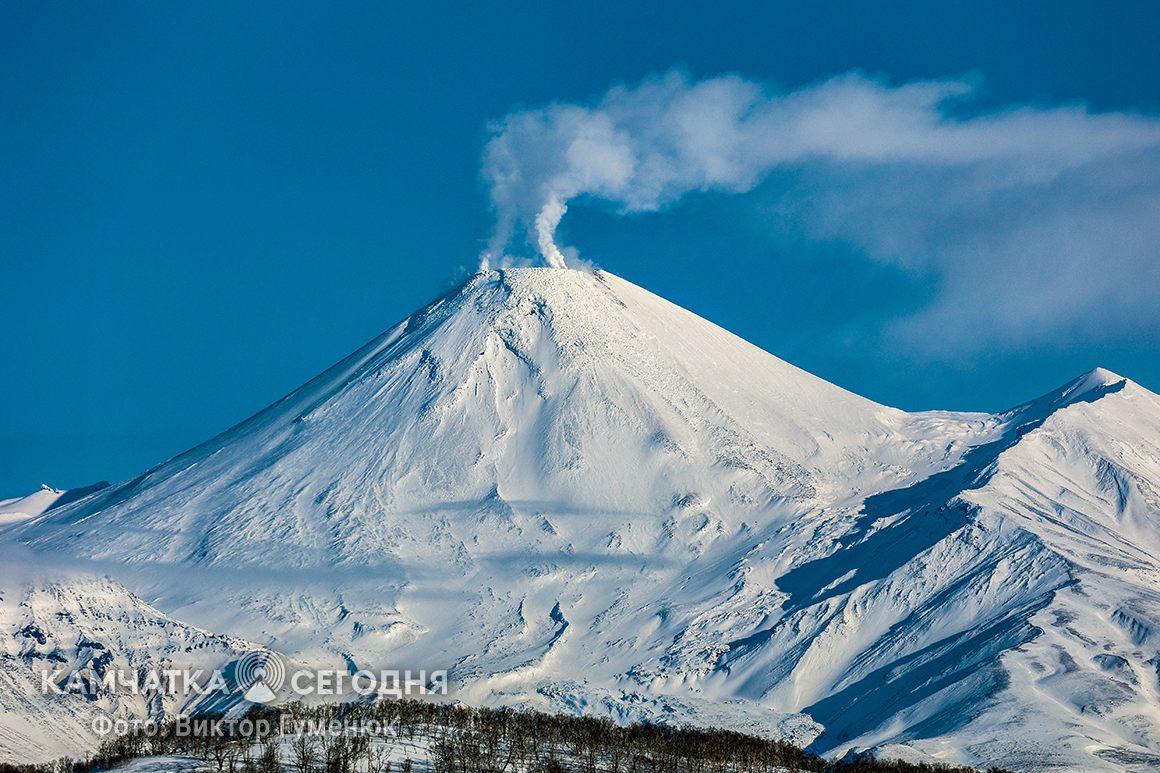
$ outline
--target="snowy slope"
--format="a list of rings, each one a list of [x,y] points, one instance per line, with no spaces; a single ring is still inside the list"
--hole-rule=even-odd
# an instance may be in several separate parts
[[[598,512],[609,528],[598,535],[586,527],[574,537],[603,552],[608,534],[617,532],[651,551],[664,515],[709,509],[713,530],[801,511],[819,503],[850,499],[862,486],[890,484],[940,461],[946,443],[910,431],[906,448],[895,446],[901,432],[914,423],[909,416],[861,399],[781,362],[722,330],[621,280],[574,271],[523,269],[479,277],[370,344],[318,379],[230,432],[139,478],[111,488],[89,503],[42,520],[31,533],[33,544],[59,548],[79,541],[67,525],[99,510],[102,527],[119,530],[117,544],[79,540],[86,555],[124,560],[310,566],[367,563],[434,544],[424,531],[448,521],[437,544],[454,551],[459,540],[482,538],[472,523],[467,534],[456,533],[463,511],[483,507],[499,522],[537,535],[545,519]]]
[[[330,666],[450,668],[461,700],[721,725],[788,736],[830,755],[873,746],[890,753],[1030,768],[1047,757],[1075,770],[1146,768],[1160,757],[1160,700],[1157,679],[1160,397],[1102,370],[1005,414],[903,413],[848,393],[613,275],[561,269],[510,269],[478,275],[257,416],[151,471],[76,502],[0,528],[0,540],[111,575],[177,624],[274,647],[300,660]],[[142,651],[160,646],[142,632]]]

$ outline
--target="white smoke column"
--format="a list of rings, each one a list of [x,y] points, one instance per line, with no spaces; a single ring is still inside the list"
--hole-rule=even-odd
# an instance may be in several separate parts
[[[512,113],[493,125],[482,165],[497,223],[484,258],[499,265],[513,260],[508,251],[534,246],[547,266],[564,266],[566,251],[557,244],[556,231],[570,203],[578,199],[609,203],[621,213],[657,211],[696,191],[746,192],[775,171],[823,168],[859,173],[902,169],[943,176],[974,174],[973,184],[985,186],[982,193],[1049,186],[1066,175],[1160,149],[1160,120],[1124,113],[1093,114],[1079,107],[1045,108],[1020,107],[963,118],[948,115],[947,104],[970,95],[974,85],[961,79],[921,82],[893,86],[853,73],[789,93],[778,93],[757,82],[730,75],[696,82],[676,71],[633,85],[614,87],[589,106],[563,103]]]
[[[566,268],[565,256],[555,243],[555,232],[568,207],[556,196],[552,194],[535,218],[535,227],[538,249],[550,268]]]

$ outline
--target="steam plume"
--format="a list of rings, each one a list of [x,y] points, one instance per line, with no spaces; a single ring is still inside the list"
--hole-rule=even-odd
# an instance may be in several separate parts
[[[694,81],[680,72],[670,72],[631,86],[616,86],[590,105],[560,103],[513,113],[494,124],[485,153],[483,172],[496,216],[496,228],[483,259],[507,261],[508,250],[534,246],[548,266],[564,266],[568,250],[558,246],[555,233],[571,201],[584,199],[606,202],[622,213],[657,211],[696,191],[748,192],[773,172],[811,167],[833,170],[943,170],[958,172],[985,167],[993,174],[985,185],[991,192],[1049,185],[1071,171],[1160,148],[1160,121],[1124,113],[1094,114],[1080,107],[1037,108],[1023,107],[965,117],[952,116],[950,108],[975,90],[967,80],[938,80],[893,86],[852,73],[797,91],[781,92],[734,75]]]

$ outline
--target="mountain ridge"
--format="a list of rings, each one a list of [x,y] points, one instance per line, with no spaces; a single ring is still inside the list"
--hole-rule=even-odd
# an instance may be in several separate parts
[[[1006,413],[902,412],[829,384],[612,274],[566,269],[504,269],[476,275],[255,416],[139,476],[0,530],[0,541],[115,579],[172,619],[240,641],[265,642],[304,663],[449,667],[458,698],[469,702],[717,725],[789,738],[821,753],[892,749],[930,759],[1034,769],[1138,770],[1160,761],[1160,636],[1160,516],[1160,396],[1099,367]]]

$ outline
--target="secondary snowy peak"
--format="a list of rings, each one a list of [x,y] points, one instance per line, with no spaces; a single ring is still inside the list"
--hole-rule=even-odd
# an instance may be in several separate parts
[[[99,576],[78,575],[65,578],[39,564],[34,567],[15,567],[11,553],[0,571],[0,761],[29,761],[67,754],[84,759],[95,747],[94,720],[108,715],[160,720],[180,709],[190,710],[199,702],[196,695],[184,700],[153,689],[137,694],[119,693],[109,688],[108,675],[174,669],[213,669],[238,658],[255,647],[250,643],[211,633],[176,621],[142,601],[119,583]],[[42,682],[48,678],[57,688],[46,693]],[[19,568],[23,579],[13,579]]]
[[[1098,369],[1066,385],[1054,398],[1049,395],[1012,412],[1018,440],[999,455],[981,484],[963,495],[971,501],[1000,509],[1077,563],[1086,564],[1093,555],[1122,568],[1133,567],[1160,581],[1160,485],[1160,396],[1108,371]],[[1037,403],[1050,403],[1051,411],[1036,419],[1028,419]]]
[[[107,487],[108,483],[103,481],[89,486],[67,490],[59,489],[43,484],[39,490],[26,496],[0,500],[0,526],[25,521],[40,515],[50,510],[61,507],[84,498],[93,493]]]
[[[1011,409],[999,415],[1005,421],[1016,424],[1020,421],[1040,421],[1057,411],[1079,402],[1094,402],[1105,395],[1115,393],[1130,385],[1138,389],[1142,389],[1133,382],[1106,369],[1098,367],[1073,379],[1066,384],[1035,399]]]
[[[1107,369],[1101,367],[1097,367],[1076,379],[1072,386],[1073,389],[1078,388],[1081,390],[1097,387],[1108,386],[1128,380],[1126,378]]]
[[[869,496],[829,550],[793,563],[776,578],[783,613],[770,624],[731,640],[723,656],[731,679],[779,709],[801,709],[825,727],[813,747],[827,753],[906,741],[919,748],[939,748],[923,738],[949,737],[976,762],[999,762],[1014,769],[1145,770],[1160,764],[1160,705],[1155,672],[1160,591],[1160,397],[1112,373],[1096,371],[998,417],[982,442],[945,470],[910,485]]]
[[[465,529],[441,528],[448,549],[467,560],[477,517],[496,517],[520,533],[539,530],[554,511],[618,514],[607,531],[584,539],[590,549],[604,547],[594,539],[649,524],[636,547],[652,551],[653,529],[682,511],[708,519],[709,534],[723,534],[892,484],[942,463],[948,452],[944,437],[930,437],[928,424],[854,395],[790,365],[689,312],[608,273],[536,268],[484,272],[404,321],[285,399],[199,448],[85,502],[37,521],[23,537],[39,547],[70,545],[90,556],[134,560],[295,564],[374,563],[428,541],[416,524],[466,521]],[[89,517],[85,529],[113,529],[118,540],[94,543],[66,525]],[[944,415],[938,423],[967,437],[972,423]]]

